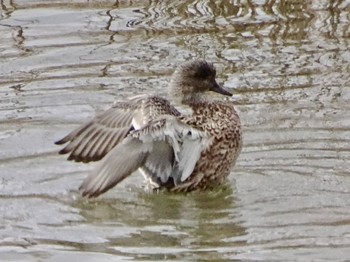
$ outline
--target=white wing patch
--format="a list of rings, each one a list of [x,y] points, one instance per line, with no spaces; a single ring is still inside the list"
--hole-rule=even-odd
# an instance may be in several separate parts
[[[173,116],[163,116],[161,120],[152,124],[148,127],[134,133],[144,143],[153,143],[155,148],[157,141],[165,141],[173,151],[174,160],[173,167],[170,175],[168,169],[164,172],[158,170],[151,173],[161,179],[162,182],[166,182],[169,176],[173,177],[175,183],[177,184],[186,180],[191,175],[202,152],[209,147],[212,141],[206,134],[205,132],[185,124]],[[150,154],[153,156],[146,160],[146,166],[155,166],[160,167],[159,164],[152,164],[148,161],[154,162],[156,158],[164,158],[164,156],[157,154]],[[160,126],[156,126],[162,121],[164,122]]]
[[[197,162],[200,157],[201,152],[202,150],[202,146],[200,142],[194,140],[190,140],[186,139],[183,143],[182,150],[180,151],[180,155],[179,170],[182,171],[181,178],[180,177],[181,182],[185,181],[192,173]]]
[[[190,126],[182,122],[174,116],[164,115],[159,120],[153,121],[141,129],[132,131],[130,135],[108,153],[94,173],[85,180],[80,188],[83,194],[89,197],[94,197],[106,191],[117,184],[132,173],[139,168],[155,183],[167,183],[170,177],[176,186],[190,177],[201,154],[212,142],[205,132]]]

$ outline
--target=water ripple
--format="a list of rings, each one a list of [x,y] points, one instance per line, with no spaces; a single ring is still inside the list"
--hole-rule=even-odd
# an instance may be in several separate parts
[[[204,260],[208,261],[249,260],[283,261],[318,260],[343,260],[349,244],[349,208],[350,168],[349,71],[350,53],[348,49],[349,25],[349,1],[210,1],[206,0],[188,1],[72,1],[18,0],[1,2],[0,19],[0,170],[0,251],[2,259],[35,261],[44,257],[51,261],[83,259],[87,261],[135,260]],[[217,67],[219,82],[231,90],[244,127],[244,148],[227,185],[217,191],[203,194],[175,195],[166,194],[148,195],[140,191],[140,179],[136,174],[104,198],[88,201],[80,198],[76,191],[83,178],[95,166],[70,163],[59,156],[53,142],[118,99],[140,93],[165,94],[169,78],[177,64],[196,57],[212,60]]]

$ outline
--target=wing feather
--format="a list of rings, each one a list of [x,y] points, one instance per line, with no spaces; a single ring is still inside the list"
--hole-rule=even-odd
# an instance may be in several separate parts
[[[55,143],[58,145],[68,143],[63,149],[58,152],[61,154],[69,154],[68,160],[73,160],[77,162],[85,162],[96,161],[101,159],[127,136],[131,130],[141,128],[150,121],[163,114],[179,114],[175,108],[171,106],[167,100],[153,96],[146,96],[144,95],[131,98],[127,101],[116,103],[113,107],[98,115],[92,120],[73,131],[63,138]]]
[[[79,189],[82,193],[83,196],[92,197],[96,197],[110,189],[123,180],[143,164],[148,154],[147,146],[138,140],[133,138],[129,138],[124,141],[107,154],[107,155],[93,173],[85,179]]]
[[[179,173],[181,173],[181,176],[180,181],[183,182],[191,175],[200,156],[203,149],[203,147],[201,143],[201,140],[192,140],[187,138],[183,143],[181,152],[180,153],[180,161],[178,165],[179,169]]]
[[[132,131],[129,136],[111,150],[102,161],[98,168],[84,181],[80,188],[84,196],[95,197],[105,192],[116,185],[139,168],[147,175],[151,177],[155,184],[169,184],[169,181],[175,185],[184,181],[191,175],[200,156],[202,151],[210,144],[210,140],[204,131],[193,127],[184,123],[176,117],[168,115],[169,116],[163,116],[159,119],[151,122],[146,126],[139,130]]]

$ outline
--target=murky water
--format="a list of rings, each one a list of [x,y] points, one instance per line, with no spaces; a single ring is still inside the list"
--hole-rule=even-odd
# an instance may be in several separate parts
[[[89,1],[0,0],[0,261],[155,261],[159,260],[178,261],[256,261],[350,261],[350,39],[350,2],[341,0],[285,1],[263,0],[245,1]],[[88,201],[79,197],[75,190],[94,165],[70,163],[57,154],[58,149],[53,142],[118,99],[138,93],[164,94],[170,76],[176,65],[193,57],[204,58],[215,63],[219,72],[219,81],[232,90],[244,127],[244,148],[228,184],[214,192],[179,195],[164,194],[148,195],[138,188],[143,179],[136,175],[99,199]]]

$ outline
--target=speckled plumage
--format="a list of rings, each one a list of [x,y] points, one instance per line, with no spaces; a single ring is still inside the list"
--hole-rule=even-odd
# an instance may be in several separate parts
[[[156,96],[141,95],[124,101],[115,103],[112,108],[98,115],[94,119],[72,132],[55,144],[63,144],[69,142],[59,153],[63,154],[70,153],[68,159],[80,162],[96,161],[102,159],[100,166],[84,181],[80,188],[84,196],[95,197],[107,191],[135,171],[139,169],[150,182],[151,188],[166,188],[172,191],[189,191],[210,189],[222,183],[229,174],[241,150],[242,145],[240,119],[234,108],[233,102],[215,97],[213,98],[208,91],[212,91],[225,95],[231,95],[217,84],[215,80],[216,72],[214,66],[203,60],[197,60],[180,65],[174,73],[169,88],[169,100]]]
[[[229,174],[237,159],[241,151],[242,146],[241,127],[239,116],[235,110],[232,102],[226,101],[213,101],[209,102],[192,103],[192,107],[194,110],[193,115],[189,118],[186,117],[182,120],[186,123],[201,129],[208,133],[213,139],[211,146],[202,152],[200,158],[195,167],[191,176],[182,184],[174,187],[171,191],[190,191],[198,189],[211,189],[221,184]]]

